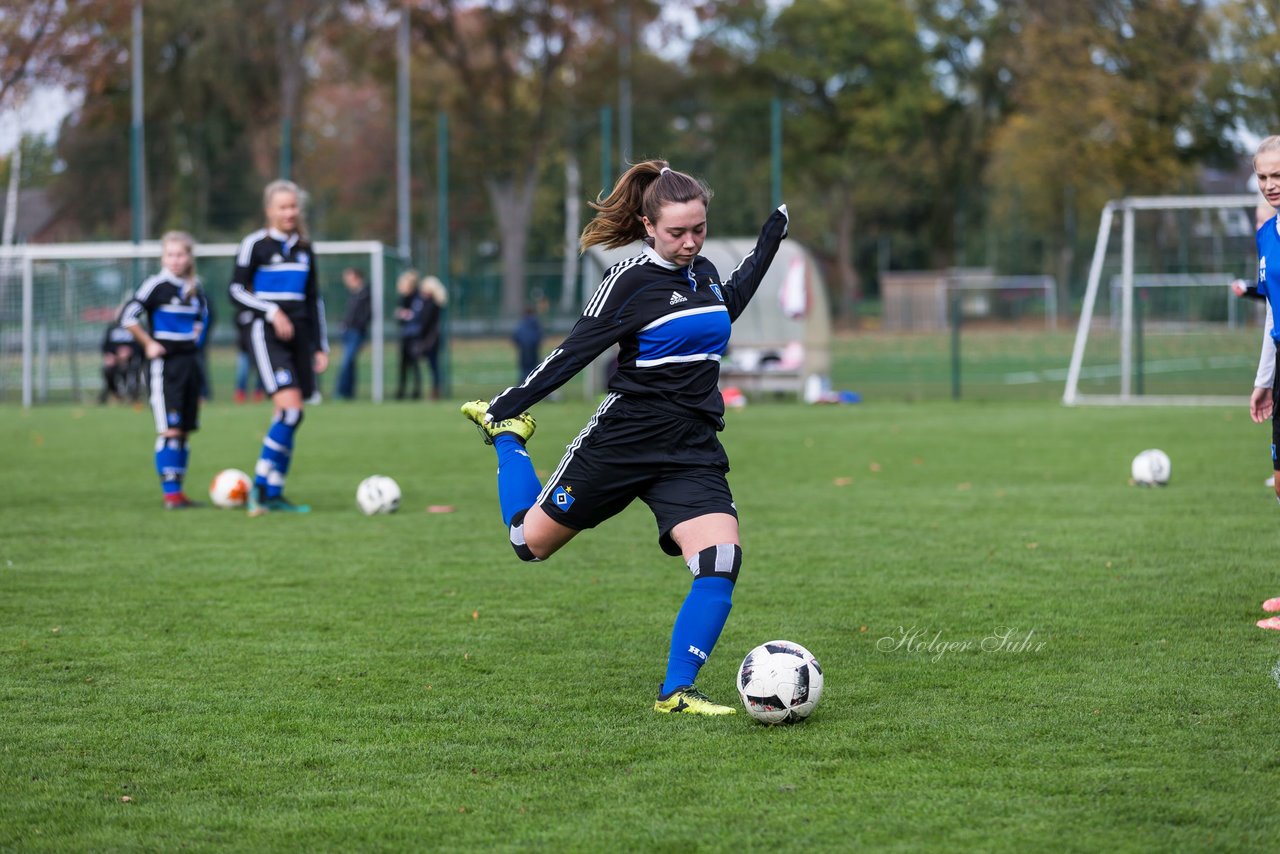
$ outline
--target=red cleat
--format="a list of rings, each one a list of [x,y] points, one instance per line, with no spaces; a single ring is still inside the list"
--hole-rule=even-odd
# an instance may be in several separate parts
[[[246,402],[246,395],[245,391],[241,389],[237,389],[233,395],[234,402],[238,404],[242,404]]]

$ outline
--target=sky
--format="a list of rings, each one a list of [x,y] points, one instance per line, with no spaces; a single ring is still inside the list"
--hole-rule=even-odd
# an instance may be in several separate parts
[[[81,95],[58,87],[40,87],[33,91],[19,109],[7,109],[0,113],[0,153],[8,154],[15,148],[20,133],[37,134],[50,139],[54,137],[63,118],[79,104]]]

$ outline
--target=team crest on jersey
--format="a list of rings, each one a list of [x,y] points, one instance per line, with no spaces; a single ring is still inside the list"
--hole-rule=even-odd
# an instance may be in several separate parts
[[[673,291],[669,301],[669,305],[675,305],[687,301],[687,298],[677,292]]]
[[[273,254],[270,260],[270,263],[275,264],[281,263],[283,261],[283,257],[278,253]]]
[[[710,284],[710,288],[719,301],[724,302],[724,299],[720,285],[716,283]]]
[[[575,500],[574,496],[571,493],[572,487],[568,487],[560,486],[552,494],[552,498],[553,502],[557,508],[562,511],[566,511],[571,507]]]
[[[308,263],[308,256],[306,252],[298,252],[295,256],[297,263],[304,264]]]
[[[288,384],[293,380],[289,370],[282,368],[276,371],[274,375],[277,385],[283,386]]]

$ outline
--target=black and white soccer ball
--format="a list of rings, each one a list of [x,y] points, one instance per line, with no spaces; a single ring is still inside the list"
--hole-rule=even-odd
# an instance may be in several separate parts
[[[739,693],[747,712],[758,721],[769,725],[795,723],[803,720],[811,714],[821,699],[824,683],[823,672],[818,662],[808,650],[798,644],[783,640],[774,640],[756,647],[747,654],[740,667],[737,682]]]
[[[1163,486],[1169,482],[1171,474],[1171,460],[1166,453],[1158,449],[1148,449],[1139,453],[1133,460],[1131,466],[1131,473],[1134,483],[1145,486]]]
[[[379,475],[373,475],[363,480],[357,488],[356,499],[357,505],[365,515],[386,514],[394,513],[398,509],[401,499],[401,491],[396,481],[390,477]]]

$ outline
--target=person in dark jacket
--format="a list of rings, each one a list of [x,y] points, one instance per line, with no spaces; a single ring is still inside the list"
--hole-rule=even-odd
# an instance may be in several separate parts
[[[348,266],[342,273],[343,282],[350,294],[347,304],[342,326],[343,357],[336,383],[335,394],[339,399],[350,400],[355,398],[357,383],[357,357],[368,337],[372,315],[371,292],[360,270]]]
[[[512,340],[516,347],[518,358],[518,368],[517,383],[522,382],[537,365],[539,361],[539,351],[543,334],[534,305],[526,307],[522,318],[512,334]]]
[[[420,277],[416,270],[409,269],[402,273],[397,280],[396,287],[398,298],[395,315],[399,323],[400,347],[399,373],[396,396],[397,400],[404,400],[409,379],[412,374],[412,399],[420,398],[422,382],[419,354],[421,331],[421,320],[419,287]]]
[[[441,329],[444,307],[447,303],[447,292],[441,280],[434,276],[427,276],[423,280],[419,289],[419,298],[415,303],[415,309],[419,331],[418,355],[427,361],[431,374],[431,399],[436,400],[440,398],[441,378],[439,355],[441,339]]]

